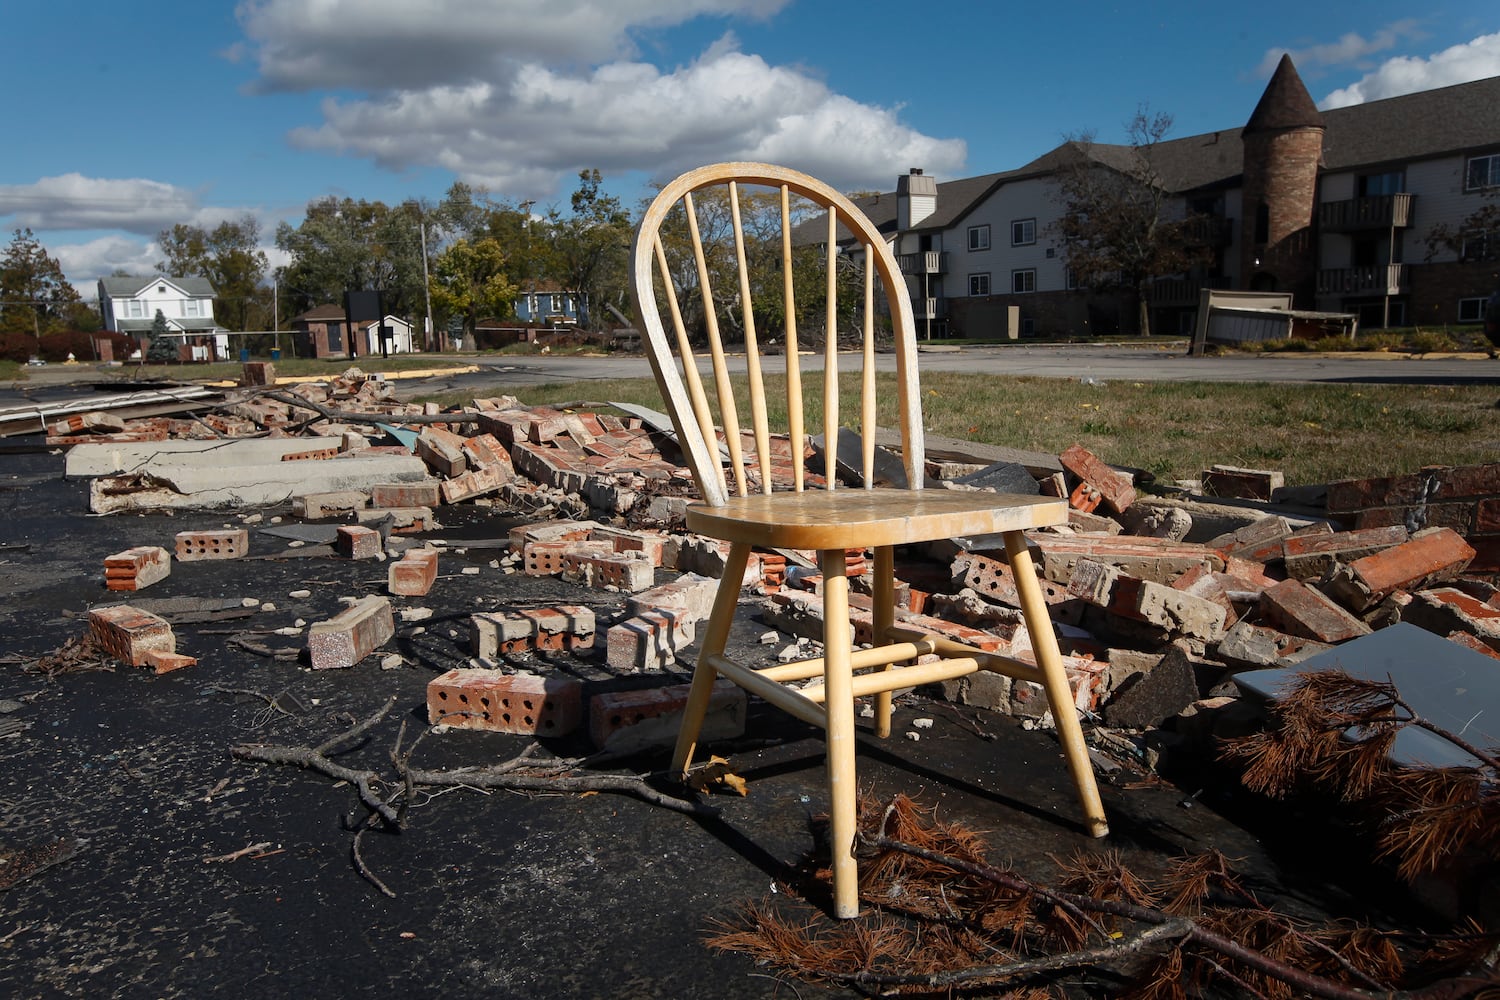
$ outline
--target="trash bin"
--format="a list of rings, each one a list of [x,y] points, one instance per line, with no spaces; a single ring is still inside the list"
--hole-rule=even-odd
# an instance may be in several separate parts
[[[241,363],[246,363],[250,361],[250,349],[241,349],[239,352],[239,359]]]
[[[281,350],[278,348],[273,348],[270,352],[270,358],[272,362],[280,360],[281,356]]]

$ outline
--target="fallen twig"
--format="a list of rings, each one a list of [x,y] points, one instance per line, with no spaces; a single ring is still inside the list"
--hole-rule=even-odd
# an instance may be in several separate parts
[[[253,844],[226,854],[215,856],[206,856],[202,859],[205,864],[212,863],[229,863],[245,857],[259,858],[278,853],[282,853],[280,849],[272,851],[268,850],[276,845],[268,841]]]

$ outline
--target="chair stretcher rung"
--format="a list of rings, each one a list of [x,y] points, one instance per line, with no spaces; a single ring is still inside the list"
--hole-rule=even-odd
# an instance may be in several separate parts
[[[984,651],[953,640],[896,625],[889,630],[889,635],[909,638],[922,635],[930,640],[937,654],[946,657],[973,657],[978,663],[980,669],[1003,674],[1013,678],[1040,684],[1044,684],[1044,676],[1039,667],[1006,655]]]
[[[905,642],[852,651],[850,659],[852,670],[859,670],[879,666],[884,666],[936,651],[933,643],[927,640]],[[805,679],[824,674],[824,658],[818,657],[756,670],[760,676],[779,682]]]
[[[902,667],[854,676],[851,681],[852,696],[858,698],[896,689],[934,683],[974,673],[980,668],[974,657],[960,657]],[[827,696],[823,685],[814,685],[800,690],[800,696],[821,704]]]
[[[718,672],[741,687],[808,724],[827,730],[827,716],[826,711],[799,692],[762,677],[754,670],[743,666],[721,655],[708,655],[702,658]]]

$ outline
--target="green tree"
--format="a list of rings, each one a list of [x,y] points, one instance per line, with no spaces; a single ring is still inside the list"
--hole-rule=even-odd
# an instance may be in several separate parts
[[[1171,193],[1157,163],[1156,149],[1173,126],[1170,114],[1154,113],[1143,107],[1127,125],[1128,146],[1097,146],[1089,132],[1074,137],[1065,145],[1057,178],[1062,214],[1053,227],[1062,243],[1067,263],[1079,285],[1097,291],[1121,290],[1136,300],[1139,334],[1150,335],[1148,288],[1155,279],[1180,273],[1205,259],[1204,248],[1195,236],[1196,220],[1172,218],[1167,208]]]
[[[166,363],[179,360],[178,344],[169,336],[168,323],[162,311],[158,309],[155,313],[149,335],[149,342],[145,358],[155,363]]]
[[[156,266],[166,274],[181,276],[199,276],[208,280],[215,290],[217,320],[232,330],[252,329],[252,318],[260,320],[261,286],[268,270],[268,257],[259,247],[260,231],[258,222],[248,214],[237,220],[226,220],[208,232],[201,227],[179,224],[160,232],[157,237],[166,258]]]
[[[433,265],[430,291],[435,312],[444,317],[457,316],[462,317],[465,334],[472,335],[478,319],[490,316],[503,317],[510,314],[518,289],[506,274],[506,256],[499,242],[490,236],[473,242],[461,238],[439,254]]]
[[[589,311],[592,304],[615,300],[624,301],[629,248],[632,232],[631,219],[617,197],[601,194],[602,175],[598,169],[580,171],[578,188],[571,197],[572,214],[564,218],[556,209],[548,213],[547,235],[551,251],[547,276],[554,278],[565,290],[578,292],[584,298],[580,303],[580,323],[593,327],[603,318]]]
[[[48,333],[67,328],[75,309],[81,305],[80,295],[66,279],[57,259],[50,256],[30,228],[14,230],[12,239],[0,257],[0,331],[33,334],[39,340]]]

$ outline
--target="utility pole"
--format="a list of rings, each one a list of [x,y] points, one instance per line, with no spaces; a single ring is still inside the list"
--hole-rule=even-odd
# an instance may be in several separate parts
[[[425,236],[425,221],[419,220],[419,231],[421,243],[424,283],[424,295],[426,310],[426,324],[428,336],[434,339],[441,350],[442,339],[433,325],[430,295],[430,280],[428,270],[428,261],[427,246]]]

